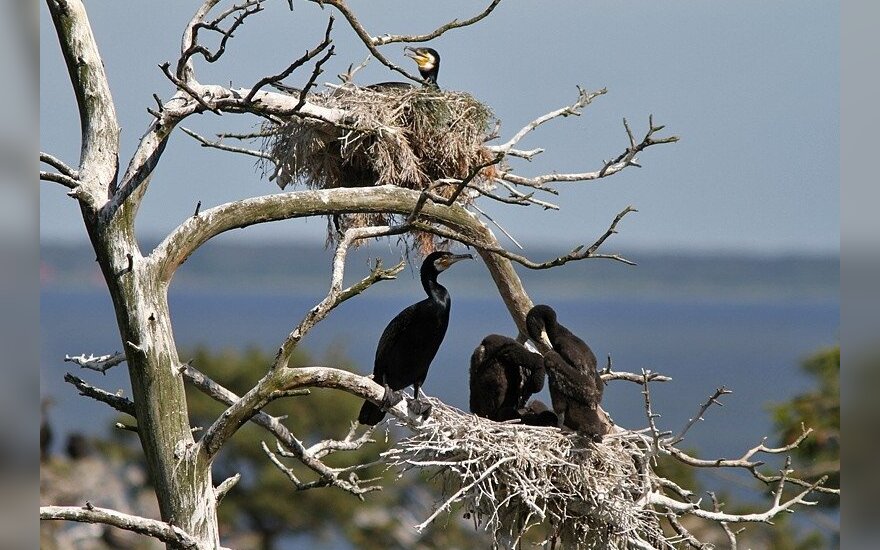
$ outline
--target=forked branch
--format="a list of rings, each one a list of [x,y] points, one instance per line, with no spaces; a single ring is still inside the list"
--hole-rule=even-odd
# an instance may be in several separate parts
[[[275,437],[279,445],[283,446],[289,456],[295,457],[305,466],[317,474],[318,479],[304,483],[297,488],[304,489],[328,486],[333,486],[357,495],[367,491],[361,484],[369,481],[340,475],[355,467],[343,468],[333,468],[326,465],[322,460],[330,451],[343,450],[351,450],[335,444],[335,439],[317,443],[308,448],[284,426],[281,418],[274,417],[262,411],[258,411],[249,420],[262,427]],[[201,372],[190,364],[180,366],[181,372],[190,384],[203,393],[223,404],[230,406],[239,401],[240,397]],[[300,396],[305,389],[298,388],[293,390],[278,390],[269,397],[288,397],[297,392]],[[361,444],[368,442],[364,440]]]

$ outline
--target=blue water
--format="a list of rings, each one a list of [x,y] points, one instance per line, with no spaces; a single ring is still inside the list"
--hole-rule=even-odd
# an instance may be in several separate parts
[[[678,431],[716,387],[723,385],[735,392],[723,398],[724,408],[715,408],[690,432],[685,446],[698,448],[706,455],[737,456],[773,432],[767,404],[782,401],[808,388],[809,380],[797,369],[800,361],[819,347],[838,343],[839,305],[836,299],[821,298],[764,302],[669,299],[635,296],[571,299],[554,303],[561,321],[590,344],[601,361],[611,353],[615,369],[637,372],[644,368],[670,375],[673,382],[653,384],[652,397],[660,428]],[[106,432],[115,415],[106,406],[76,395],[75,389],[61,380],[68,370],[105,390],[130,392],[124,364],[102,375],[62,361],[65,354],[109,353],[122,350],[109,297],[100,288],[76,290],[49,287],[41,292],[41,366],[42,393],[57,400],[50,417],[61,434],[74,430],[97,434]],[[322,297],[322,290],[296,295],[280,293],[240,292],[188,289],[171,292],[170,301],[177,342],[185,361],[186,350],[202,344],[217,350],[255,345],[271,353],[308,310]],[[493,332],[512,334],[515,328],[499,298],[490,295],[454,297],[448,334],[429,374],[424,391],[460,408],[467,408],[467,372],[470,353],[484,335]],[[343,304],[307,335],[302,344],[320,362],[329,350],[341,350],[356,363],[360,372],[370,373],[376,341],[388,320],[419,296],[408,291],[402,296],[364,295]],[[646,425],[639,386],[625,382],[610,383],[602,403],[619,425],[636,428]]]

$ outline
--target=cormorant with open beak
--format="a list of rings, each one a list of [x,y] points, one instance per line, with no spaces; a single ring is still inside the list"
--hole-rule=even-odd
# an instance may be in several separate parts
[[[439,73],[440,61],[440,56],[438,52],[432,48],[422,47],[417,48],[405,47],[405,55],[413,59],[417,63],[420,74],[428,86],[438,87],[437,78]]]

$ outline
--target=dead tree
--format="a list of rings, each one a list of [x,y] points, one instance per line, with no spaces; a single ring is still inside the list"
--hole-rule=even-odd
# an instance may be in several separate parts
[[[61,184],[78,205],[115,309],[123,353],[65,359],[98,372],[126,362],[133,392],[132,399],[108,393],[72,375],[67,378],[80,392],[133,417],[160,506],[161,520],[136,517],[96,507],[41,507],[40,519],[104,523],[154,537],[175,548],[220,548],[216,510],[220,500],[236,483],[238,476],[214,484],[211,467],[219,451],[244,423],[255,422],[277,439],[278,454],[298,460],[314,472],[313,480],[299,480],[267,446],[267,457],[289,474],[295,490],[332,486],[360,497],[378,487],[357,477],[358,465],[335,469],[322,461],[328,454],[357,448],[369,440],[369,433],[307,445],[261,408],[273,400],[289,397],[310,386],[333,388],[379,402],[383,389],[369,378],[328,366],[289,368],[288,359],[305,334],[342,302],[397,274],[404,264],[387,268],[378,263],[354,284],[344,285],[347,252],[352,245],[364,239],[421,232],[468,245],[479,251],[510,314],[524,336],[524,316],[532,304],[511,262],[533,269],[546,269],[589,258],[630,261],[598,250],[633,207],[623,209],[599,238],[549,261],[536,261],[503,248],[479,215],[476,201],[496,200],[513,206],[557,207],[545,197],[558,194],[551,184],[607,178],[638,163],[637,156],[650,146],[677,141],[677,137],[660,137],[653,119],[640,139],[624,120],[627,141],[623,151],[589,172],[522,177],[509,164],[517,159],[532,159],[543,151],[519,149],[520,140],[549,120],[578,114],[604,91],[579,90],[575,102],[540,116],[498,145],[481,145],[485,160],[466,167],[453,177],[439,177],[416,189],[392,184],[310,189],[258,196],[195,211],[150,251],[142,251],[135,238],[134,222],[171,134],[191,115],[207,113],[251,116],[275,126],[298,122],[351,130],[353,113],[315,101],[315,88],[323,65],[334,52],[331,15],[321,41],[291,64],[243,89],[199,81],[197,64],[214,62],[230,50],[236,29],[267,8],[261,0],[245,0],[237,4],[205,0],[183,29],[179,59],[160,65],[174,92],[148,111],[155,117],[120,172],[119,123],[101,57],[81,0],[47,0],[79,109],[81,124],[81,157],[75,166],[42,151],[40,180]],[[177,269],[200,246],[225,231],[270,221],[315,216],[343,216],[361,213],[383,213],[385,224],[366,223],[344,227],[336,237],[328,294],[291,329],[262,379],[245,395],[237,396],[178,358],[166,294]],[[644,385],[650,431],[620,433],[625,446],[640,449],[629,505],[641,515],[665,516],[680,529],[680,540],[698,545],[676,519],[686,515],[699,515],[726,525],[744,521],[766,521],[795,504],[806,504],[805,495],[819,487],[810,485],[792,499],[781,500],[783,488],[794,481],[787,472],[766,481],[779,484],[775,502],[765,514],[745,518],[702,509],[686,490],[650,474],[651,455],[666,452],[696,467],[711,465],[683,454],[653,426],[647,389],[649,380],[663,377],[605,372],[605,378],[630,380]],[[463,20],[455,19],[424,35],[372,34],[343,0],[310,0],[333,9],[352,28],[370,54],[389,69],[417,83],[421,80],[390,61],[381,51],[386,45],[429,41],[445,33],[473,25],[491,14],[501,0],[493,0],[479,15]],[[189,425],[184,387],[187,382],[229,407],[196,439]],[[427,448],[426,438],[438,421],[458,415],[437,402],[440,417],[422,425],[410,419],[403,403],[390,413],[413,431],[414,438],[386,461],[407,460],[407,449]],[[461,487],[446,504],[469,498],[478,507],[471,491],[513,459],[502,458],[482,471],[460,476]],[[246,140],[263,136],[229,135],[211,139],[186,131],[206,146],[274,161],[264,150],[228,144],[230,140]],[[520,494],[529,514],[518,523],[526,528],[533,517],[564,519],[551,505]],[[282,93],[267,89],[301,70],[307,71],[301,91]],[[759,474],[751,456],[756,452],[783,452],[759,447],[737,461],[713,461],[712,467],[745,467]],[[662,544],[634,533],[624,542],[645,547]],[[498,540],[517,536],[517,532],[499,533]]]

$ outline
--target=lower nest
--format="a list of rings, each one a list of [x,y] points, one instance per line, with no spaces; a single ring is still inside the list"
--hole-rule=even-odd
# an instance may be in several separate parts
[[[438,511],[455,506],[472,515],[481,528],[490,533],[497,547],[512,548],[523,542],[542,544],[555,541],[560,548],[630,548],[636,542],[647,542],[656,548],[665,547],[663,533],[656,516],[637,504],[646,486],[646,476],[650,475],[649,445],[641,435],[623,430],[608,435],[599,443],[573,433],[554,428],[495,422],[466,413],[431,398],[432,416],[411,435],[385,454],[387,462],[404,470],[420,469],[442,481],[445,501]]]
[[[389,184],[416,190],[424,190],[436,182],[462,180],[493,159],[494,155],[483,147],[493,115],[487,107],[465,93],[423,88],[392,88],[374,89],[345,85],[308,97],[311,103],[344,111],[347,117],[336,124],[309,118],[293,117],[279,124],[268,122],[261,133],[269,136],[262,147],[271,161],[264,164],[264,172],[283,189],[292,184],[300,184],[312,188],[362,187]],[[385,225],[395,220],[389,214],[340,215],[329,228],[328,238],[333,241],[337,231],[374,224]],[[494,177],[494,167],[481,168],[472,182],[477,185]],[[448,198],[456,191],[455,185],[442,185],[433,188],[435,194]],[[431,238],[421,237],[415,241],[423,252],[429,252],[437,243]],[[472,200],[472,195],[463,192],[458,200],[465,202]]]

